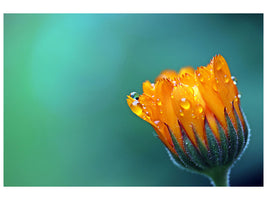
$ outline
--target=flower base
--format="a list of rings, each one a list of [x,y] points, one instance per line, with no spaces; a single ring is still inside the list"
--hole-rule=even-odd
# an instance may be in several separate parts
[[[229,178],[230,170],[231,170],[229,166],[218,166],[218,167],[210,169],[210,170],[204,173],[203,174],[209,177],[213,186],[230,186],[229,183]]]

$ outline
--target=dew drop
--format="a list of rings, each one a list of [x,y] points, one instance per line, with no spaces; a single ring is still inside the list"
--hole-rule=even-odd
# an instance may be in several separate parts
[[[185,99],[187,98],[183,98],[182,97],[181,102],[180,104],[183,109],[188,110],[190,108],[190,104],[188,100]]]
[[[192,118],[195,119],[196,117],[194,113],[192,113]]]
[[[198,109],[199,114],[200,114],[204,111],[203,110],[202,106],[199,106]]]
[[[225,77],[225,83],[229,83],[230,79],[229,77]]]
[[[136,100],[138,100],[140,95],[136,92],[131,92],[130,95],[130,97]]]
[[[160,110],[160,114],[163,114],[163,112],[164,111]]]
[[[143,110],[140,104],[139,105],[139,101],[135,100],[136,101],[132,102],[132,106],[133,104],[132,110],[136,115],[140,116],[142,114]]]
[[[180,116],[182,116],[183,118],[184,114],[183,112],[182,112],[180,112]]]
[[[138,106],[136,105],[140,102],[136,100],[132,102],[133,107],[134,106]]]
[[[161,101],[157,102],[158,107],[159,106],[163,105],[162,104]]]
[[[233,80],[233,84],[236,85],[237,83],[237,78],[234,76],[232,76],[231,79]]]
[[[160,121],[157,120],[153,122],[155,123],[157,126]]]
[[[237,81],[237,78],[235,76],[231,76],[231,78],[233,81]]]
[[[241,98],[241,94],[239,94],[237,95],[239,99]]]

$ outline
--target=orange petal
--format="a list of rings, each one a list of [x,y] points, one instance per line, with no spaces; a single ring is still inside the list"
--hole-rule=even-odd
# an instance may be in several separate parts
[[[176,71],[172,70],[165,70],[161,72],[159,76],[155,79],[155,83],[156,82],[162,79],[168,79],[172,80],[176,78],[178,78],[178,73]]]
[[[230,71],[226,62],[224,58],[220,55],[219,55],[215,57],[214,57],[213,61],[214,73],[215,78],[219,96],[226,108],[226,110],[232,122],[235,129],[237,130],[237,123],[233,112],[232,103],[237,95],[238,95],[238,92],[236,87],[231,77]]]
[[[181,69],[180,68],[179,75],[180,76],[187,74],[194,74],[194,68],[193,68],[189,66],[190,67],[185,67]]]
[[[241,122],[243,129],[244,131],[246,126],[245,124],[245,121],[242,113],[240,109],[240,102],[238,101],[240,101],[238,97],[236,97],[233,103],[235,109],[238,117],[239,117],[239,119]]]
[[[171,94],[173,90],[173,84],[170,80],[166,79],[160,79],[156,84],[156,89],[155,94],[157,98],[156,101],[156,106],[158,107],[159,113],[159,120],[163,122],[168,125],[168,126],[174,135],[181,146],[183,146],[182,143],[182,138],[180,128],[178,123],[177,118],[172,105]]]
[[[149,81],[145,81],[143,84],[143,93],[150,96],[153,96],[155,89],[155,87],[153,83],[152,85]]]
[[[193,71],[192,72],[193,68],[190,67],[180,71],[179,76],[179,82],[183,85],[192,87],[196,85],[196,82],[197,80]]]
[[[172,153],[177,154],[177,153],[172,142],[172,140],[170,136],[170,134],[166,126],[161,129],[161,130],[156,127],[153,125],[152,125],[157,134],[159,138],[164,144]]]
[[[212,131],[212,132],[217,140],[218,141],[220,141],[220,137],[219,132],[216,121],[214,114],[208,109],[206,109],[206,118],[209,125]]]
[[[219,94],[218,93],[218,89],[215,80],[213,72],[213,69],[209,67],[210,68],[208,68],[201,67],[196,70],[196,76],[198,80],[198,88],[200,92],[202,97],[206,103],[206,105],[215,115],[218,120],[224,129],[225,130],[227,130],[227,126],[225,117],[224,112],[224,105],[220,98]]]
[[[204,126],[204,115],[205,111],[204,110],[203,105],[201,105],[201,96],[193,96],[195,95],[194,90],[190,87],[179,85],[178,86],[174,88],[172,96],[173,96],[172,101],[172,103],[176,116],[180,122],[189,138],[196,147],[198,145],[197,144],[195,136],[192,128],[194,127],[201,140],[205,143]]]

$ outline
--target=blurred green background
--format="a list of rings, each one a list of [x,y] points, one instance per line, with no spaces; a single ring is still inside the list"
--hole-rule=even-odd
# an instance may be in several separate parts
[[[157,75],[164,69],[174,69],[178,71],[181,67],[190,65],[194,67],[206,65],[215,54],[222,54],[228,62],[232,75],[237,77],[239,90],[242,95],[241,105],[246,114],[251,130],[250,144],[242,157],[235,165],[231,172],[231,185],[263,185],[263,15],[259,14],[242,15],[224,14],[217,15],[209,14],[192,15],[188,14],[4,14],[4,186],[209,186],[210,182],[207,178],[181,170],[173,165],[160,141],[153,134],[153,127],[133,114],[126,104],[126,95],[133,91],[142,92],[142,82],[149,80],[153,82]]]

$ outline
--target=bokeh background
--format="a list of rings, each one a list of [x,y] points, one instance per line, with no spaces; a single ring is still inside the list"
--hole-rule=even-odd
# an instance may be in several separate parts
[[[164,69],[174,69],[178,71],[181,67],[190,65],[194,67],[206,65],[215,54],[221,54],[226,58],[232,74],[237,77],[239,90],[242,96],[241,104],[250,124],[251,132],[250,144],[240,160],[236,163],[231,172],[231,186],[263,186],[263,15],[259,14],[240,15],[228,14],[200,14],[196,15],[186,14],[4,14],[4,186],[210,186],[208,178],[186,172],[173,165],[160,141],[153,134],[153,128],[131,112],[126,103],[126,95],[133,91],[142,92],[142,82],[149,80],[153,82],[156,76]]]

